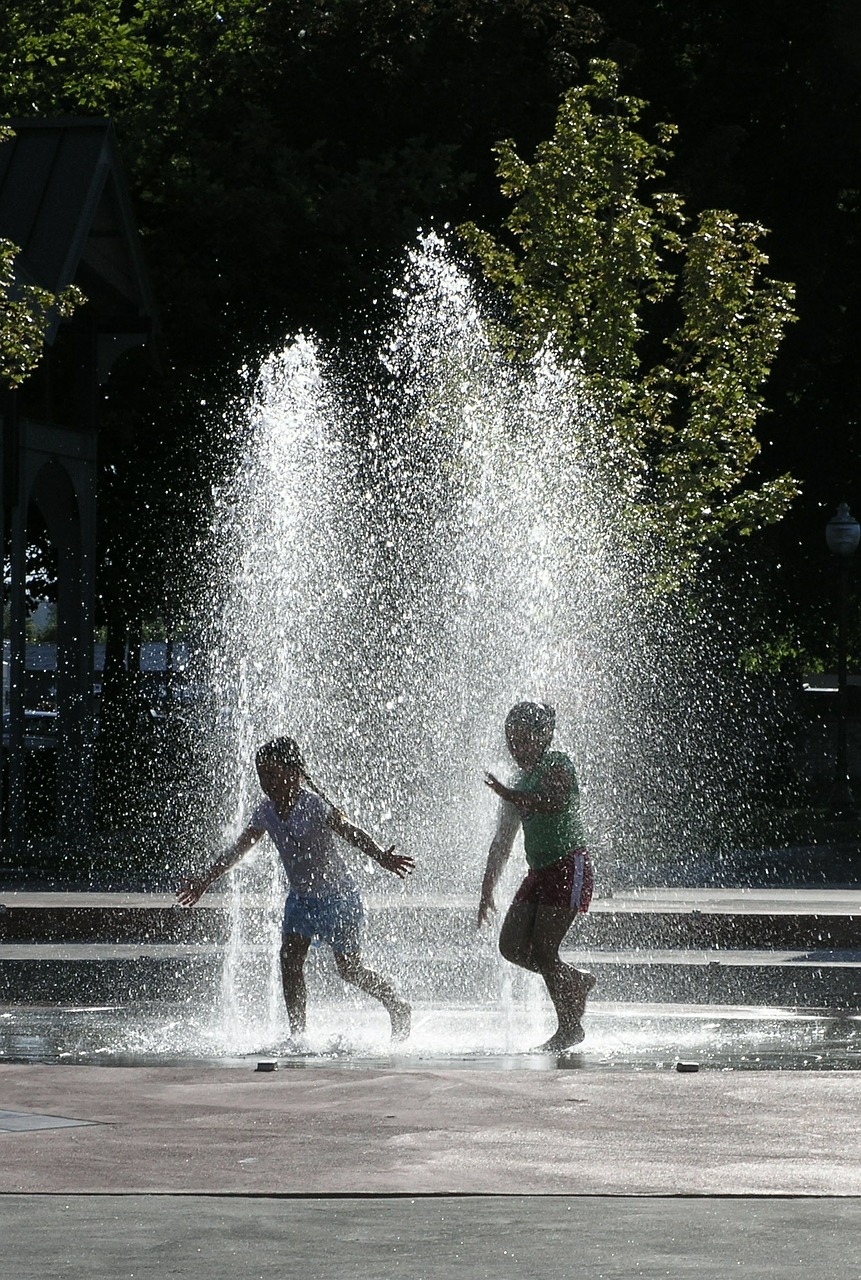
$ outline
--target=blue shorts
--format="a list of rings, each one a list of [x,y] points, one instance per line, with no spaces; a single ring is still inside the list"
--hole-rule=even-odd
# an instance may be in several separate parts
[[[364,913],[359,893],[353,889],[343,892],[320,896],[307,896],[290,891],[286,901],[282,927],[282,939],[290,933],[325,942],[340,954],[350,955],[359,953],[361,948],[361,930],[364,918]]]

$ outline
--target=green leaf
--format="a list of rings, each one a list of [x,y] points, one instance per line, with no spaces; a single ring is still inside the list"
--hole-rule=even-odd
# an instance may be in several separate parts
[[[704,549],[733,531],[747,534],[783,516],[799,490],[789,476],[757,482],[752,470],[760,448],[756,428],[766,409],[762,391],[787,325],[794,319],[791,285],[765,277],[764,229],[725,210],[705,210],[693,223],[685,217],[682,198],[664,185],[673,125],[655,126],[653,141],[637,127],[647,104],[620,93],[618,68],[609,62],[593,62],[589,83],[567,92],[559,107],[553,136],[537,146],[532,164],[520,157],[511,139],[496,147],[501,190],[513,202],[499,238],[471,223],[458,230],[489,284],[507,304],[500,338],[513,358],[530,358],[548,344],[581,370],[594,395],[609,408],[619,440],[628,447],[629,476],[640,481],[640,519],[632,524],[664,539],[667,563],[690,568]]]

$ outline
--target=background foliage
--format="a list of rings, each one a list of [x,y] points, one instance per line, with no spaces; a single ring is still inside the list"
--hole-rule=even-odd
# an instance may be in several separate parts
[[[729,531],[749,533],[782,517],[798,490],[786,474],[750,488],[746,477],[759,448],[756,432],[763,407],[761,392],[791,315],[791,287],[763,275],[762,229],[727,211],[704,210],[693,225],[684,217],[682,200],[663,186],[671,127],[661,126],[658,142],[650,142],[637,127],[645,103],[620,94],[618,67],[607,61],[593,63],[589,82],[564,94],[552,138],[538,145],[532,165],[522,160],[510,140],[496,147],[502,192],[515,203],[505,221],[510,249],[470,222],[460,232],[509,306],[506,342],[517,352],[532,356],[548,344],[582,370],[613,417],[616,437],[627,447],[631,469],[640,481],[639,513],[646,528],[659,534],[674,573]]]
[[[708,362],[705,329],[719,339],[725,318],[704,308],[703,271],[727,268],[727,280],[748,281],[745,306],[772,309],[769,324],[750,315],[750,371],[725,393],[760,423],[729,469],[750,469],[746,489],[758,498],[723,521],[723,530],[758,527],[761,500],[776,514],[789,491],[762,489],[773,477],[796,476],[803,492],[784,520],[743,543],[771,585],[764,608],[785,599],[782,625],[762,629],[784,666],[828,659],[822,526],[839,499],[858,505],[860,366],[854,353],[859,320],[861,11],[847,0],[753,6],[740,2],[597,0],[593,7],[553,0],[186,0],[15,0],[0,10],[0,113],[9,116],[95,114],[113,117],[133,189],[162,320],[158,369],[134,357],[114,376],[104,408],[102,586],[104,619],[118,630],[158,614],[179,626],[178,573],[200,557],[210,484],[230,461],[230,433],[222,423],[241,385],[236,372],[300,327],[347,345],[380,319],[392,268],[417,229],[471,221],[498,238],[512,209],[497,185],[496,163],[506,165],[513,195],[539,145],[551,146],[560,102],[581,101],[593,56],[621,66],[623,98],[642,118],[627,140],[657,138],[656,151],[626,156],[624,166],[666,167],[666,187],[683,200],[690,223],[679,223],[679,206],[650,204],[655,241],[627,247],[647,258],[685,238],[669,285],[657,256],[632,307],[609,306],[602,343],[613,375],[640,386],[640,410],[656,425],[652,461],[658,483],[670,484],[674,451],[689,449],[678,426],[727,409],[714,401],[716,361]],[[713,440],[698,505],[733,512],[738,480],[716,478],[720,454]],[[794,283],[797,319],[776,355],[767,339],[785,320],[785,294],[764,283],[760,226],[768,227],[769,279]],[[693,340],[711,390],[697,401],[688,353]],[[670,157],[656,130],[662,119],[679,126]],[[700,300],[680,319],[686,291]],[[495,158],[493,147],[507,137],[514,143]],[[764,389],[756,374],[774,364]],[[594,178],[613,184],[618,170]]]

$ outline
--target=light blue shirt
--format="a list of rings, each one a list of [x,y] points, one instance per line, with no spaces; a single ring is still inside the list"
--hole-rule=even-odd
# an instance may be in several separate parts
[[[266,831],[277,848],[292,891],[305,896],[325,896],[357,889],[346,864],[335,848],[336,837],[327,823],[333,808],[322,796],[303,790],[286,818],[279,815],[272,800],[266,797],[256,807],[249,824],[252,828]]]

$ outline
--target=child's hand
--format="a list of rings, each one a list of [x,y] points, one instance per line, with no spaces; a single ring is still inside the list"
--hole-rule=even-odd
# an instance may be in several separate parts
[[[204,879],[191,879],[183,886],[178,890],[176,896],[180,905],[184,907],[193,907],[209,886],[209,882]]]
[[[477,924],[480,929],[484,923],[489,923],[491,915],[497,914],[497,909],[492,890],[482,891],[479,906]]]
[[[510,800],[511,796],[511,789],[504,784],[497,778],[493,774],[488,772],[485,775],[484,783],[492,790],[503,800]]]
[[[380,851],[376,858],[379,865],[402,879],[411,874],[414,868],[414,860],[409,856],[395,853],[395,845]]]

